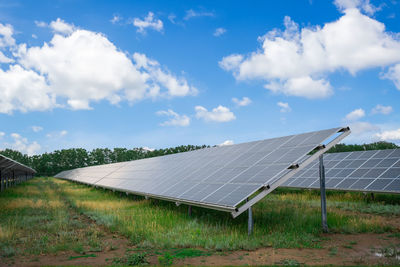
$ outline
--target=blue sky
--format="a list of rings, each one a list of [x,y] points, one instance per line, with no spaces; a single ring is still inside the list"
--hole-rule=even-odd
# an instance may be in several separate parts
[[[30,154],[50,152],[56,149],[79,147],[90,149],[98,147],[141,147],[158,148],[189,144],[206,144],[237,143],[346,125],[350,125],[354,133],[346,139],[346,143],[361,143],[383,140],[400,144],[400,3],[395,1],[338,0],[334,1],[57,1],[0,1],[0,150],[8,147]]]

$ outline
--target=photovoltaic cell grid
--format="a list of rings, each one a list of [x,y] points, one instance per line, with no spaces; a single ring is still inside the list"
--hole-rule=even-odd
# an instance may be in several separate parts
[[[13,160],[3,155],[0,155],[0,171],[2,171],[4,173],[12,171],[15,171],[26,172],[30,174],[34,174],[36,171],[29,167],[23,164]]]
[[[384,192],[391,192],[400,193],[400,149],[388,149],[386,150],[360,151],[354,152],[332,153],[328,153],[324,155],[324,161],[326,176],[326,189],[350,190],[359,191]],[[300,188],[319,188],[319,161],[316,160],[283,184],[282,186]]]
[[[0,192],[10,187],[18,184],[23,181],[32,178],[35,172],[36,171],[27,166],[2,155],[0,155]]]
[[[339,132],[343,128],[335,128],[326,130],[264,140],[228,146],[214,147],[193,151],[133,161],[76,169],[59,173],[56,177],[72,180],[101,187],[164,199],[204,205],[233,208],[259,189],[276,182],[283,176],[292,170],[287,168],[297,162],[331,136]]]

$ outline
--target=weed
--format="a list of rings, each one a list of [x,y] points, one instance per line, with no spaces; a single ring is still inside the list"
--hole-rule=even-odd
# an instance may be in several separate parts
[[[113,261],[114,264],[120,264],[130,266],[143,265],[148,264],[148,262],[146,258],[147,253],[134,253],[130,254],[127,254],[123,257],[119,258],[114,258]]]
[[[280,265],[289,266],[300,266],[300,264],[297,260],[293,259],[285,259],[277,263]]]
[[[158,260],[160,264],[161,265],[168,266],[173,264],[173,259],[174,259],[172,255],[168,252],[165,252],[163,256],[159,256],[158,259]]]

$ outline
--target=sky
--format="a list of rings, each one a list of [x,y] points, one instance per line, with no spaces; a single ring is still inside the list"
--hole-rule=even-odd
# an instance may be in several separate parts
[[[89,0],[8,1],[0,0],[0,149],[11,148],[32,155],[66,148],[133,147],[162,148],[189,144],[196,145],[213,145],[238,143],[349,125],[353,133],[345,139],[345,143],[364,143],[380,141],[400,143],[400,2],[395,0],[381,1],[353,0],[318,1],[307,0],[291,1],[108,1]]]

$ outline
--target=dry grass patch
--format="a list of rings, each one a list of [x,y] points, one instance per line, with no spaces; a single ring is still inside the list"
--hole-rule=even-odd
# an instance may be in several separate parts
[[[17,199],[0,204],[0,207],[3,209],[10,210],[28,208],[33,208],[31,209],[40,208],[48,208],[52,209],[59,208],[63,206],[63,203],[59,200],[51,200],[47,201],[40,199],[19,198]]]
[[[132,204],[125,201],[105,200],[100,202],[100,201],[77,200],[75,203],[78,208],[81,208],[95,210],[112,210],[116,211],[117,210],[126,208],[132,205]]]

